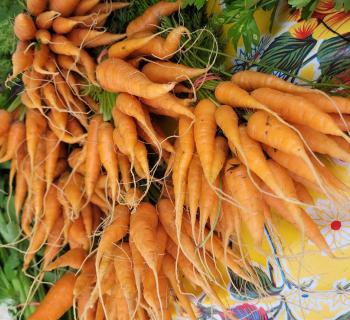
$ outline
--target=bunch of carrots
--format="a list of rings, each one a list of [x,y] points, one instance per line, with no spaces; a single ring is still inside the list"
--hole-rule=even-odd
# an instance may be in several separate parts
[[[10,184],[15,183],[15,208],[24,235],[29,241],[23,268],[28,268],[39,249],[44,248],[42,272],[68,267],[74,271],[67,272],[55,283],[29,320],[58,319],[74,305],[79,320],[128,319],[171,319],[171,301],[175,301],[188,318],[197,319],[199,315],[194,301],[183,285],[184,278],[194,290],[203,291],[212,302],[225,309],[225,302],[218,296],[218,290],[226,287],[232,273],[262,288],[242,244],[241,227],[245,225],[256,247],[260,249],[265,228],[275,231],[271,212],[272,208],[330,257],[334,255],[318,228],[306,211],[307,207],[315,205],[309,190],[324,194],[340,206],[347,201],[349,187],[339,180],[319,159],[319,153],[350,163],[350,139],[347,134],[350,124],[350,102],[348,98],[329,96],[320,91],[292,84],[272,76],[252,71],[240,71],[227,81],[217,81],[214,99],[196,100],[195,90],[188,85],[193,79],[206,76],[210,68],[193,68],[171,61],[192,34],[183,25],[158,33],[161,17],[173,14],[180,10],[180,2],[160,1],[128,24],[125,35],[106,32],[104,25],[111,12],[129,6],[124,2],[105,2],[98,0],[27,0],[27,12],[19,14],[15,19],[14,30],[19,41],[13,57],[13,79],[21,74],[24,88],[20,98],[26,113],[22,120],[19,111],[0,111],[0,162],[11,161]],[[112,110],[112,121],[104,121],[97,102],[83,92],[91,84],[116,95]],[[173,119],[177,128],[170,136],[158,120],[162,117]],[[154,184],[163,186],[157,203],[150,203],[148,193]],[[243,120],[235,110],[249,108]],[[97,58],[89,48],[100,49]],[[227,318],[236,319],[228,311]],[[159,168],[164,168],[159,178]]]

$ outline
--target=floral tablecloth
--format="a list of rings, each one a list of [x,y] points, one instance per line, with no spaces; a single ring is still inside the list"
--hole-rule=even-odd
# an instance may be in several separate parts
[[[341,320],[350,319],[350,200],[347,206],[341,208],[335,207],[333,203],[315,194],[317,209],[308,209],[309,213],[318,224],[329,245],[334,249],[337,259],[331,259],[324,255],[309,241],[302,239],[300,233],[290,224],[275,215],[273,217],[278,233],[279,239],[265,230],[266,235],[262,250],[257,251],[251,243],[247,232],[243,232],[244,241],[251,258],[254,262],[258,275],[268,295],[261,297],[254,286],[232,276],[232,285],[228,285],[227,292],[222,291],[222,296],[227,296],[227,304],[234,315],[240,319],[286,319],[295,320],[304,319],[309,320],[334,319]],[[231,62],[233,71],[250,68],[273,73],[285,79],[298,82],[299,77],[311,80],[333,83],[350,83],[350,13],[336,11],[331,0],[320,0],[312,18],[306,21],[300,19],[300,12],[291,13],[285,1],[281,1],[277,11],[272,33],[268,33],[268,28],[271,12],[258,12],[256,17],[263,35],[259,44],[250,54],[241,47],[235,53],[229,48],[235,58]],[[205,296],[200,296],[197,302],[201,315],[200,319],[225,319],[219,308],[212,306]],[[334,162],[324,159],[336,175],[346,182],[350,182],[350,168],[342,162]]]

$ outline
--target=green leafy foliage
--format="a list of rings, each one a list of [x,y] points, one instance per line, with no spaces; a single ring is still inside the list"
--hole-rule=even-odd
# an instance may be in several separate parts
[[[189,6],[194,6],[199,10],[203,8],[207,1],[205,0],[183,0],[181,4],[182,8],[185,8]]]
[[[235,0],[227,0],[225,3],[225,7],[222,12],[213,17],[215,18],[219,24],[231,24],[227,35],[233,46],[237,49],[239,40],[242,38],[245,48],[249,52],[251,52],[253,46],[257,46],[260,40],[260,31],[254,16],[255,12],[260,9],[265,10],[271,10],[277,7],[279,1],[275,0],[249,0],[245,1]]]
[[[350,9],[350,2],[347,0],[334,0],[335,6],[335,7],[337,10],[341,10],[343,8],[346,10],[344,11],[349,11]]]
[[[100,87],[93,85],[89,85],[88,87],[87,85],[83,91],[83,94],[90,96],[93,100],[99,104],[100,108],[100,112],[103,116],[104,121],[110,121],[112,118],[112,110],[116,100],[117,94],[105,91]]]

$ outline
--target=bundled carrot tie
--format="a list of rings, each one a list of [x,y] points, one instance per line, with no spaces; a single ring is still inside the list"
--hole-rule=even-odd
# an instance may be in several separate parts
[[[130,22],[124,34],[114,34],[102,31],[110,12],[129,6],[123,2],[103,2],[96,0],[57,1],[27,0],[27,13],[20,13],[15,19],[14,30],[19,42],[13,56],[13,79],[21,74],[24,88],[20,96],[26,113],[23,121],[18,111],[8,112],[0,109],[0,162],[11,160],[11,181],[15,180],[15,207],[24,235],[30,240],[22,268],[27,269],[38,251],[43,247],[42,272],[69,267],[77,272],[67,272],[55,283],[29,320],[58,319],[73,306],[78,319],[171,319],[171,302],[175,300],[189,319],[197,319],[199,314],[194,300],[189,298],[181,279],[202,290],[212,302],[221,307],[228,318],[236,318],[225,310],[227,306],[217,293],[218,288],[226,288],[231,273],[261,287],[242,245],[241,228],[245,225],[256,248],[261,248],[265,226],[274,231],[270,208],[292,224],[321,250],[330,256],[334,255],[320,231],[304,208],[315,205],[309,191],[322,193],[340,205],[346,200],[350,189],[319,161],[318,154],[350,162],[349,136],[345,133],[349,128],[350,101],[346,98],[329,96],[319,91],[292,84],[273,76],[251,71],[240,71],[226,81],[211,75],[208,79],[217,81],[214,99],[201,99],[194,103],[187,79],[204,79],[209,68],[194,68],[171,61],[181,45],[181,40],[191,35],[183,25],[173,29],[164,37],[156,31],[161,17],[171,15],[180,9],[180,3],[161,1],[147,9],[143,15]],[[111,101],[110,117],[106,119],[99,101],[86,94],[87,86],[103,92]],[[176,119],[175,139],[158,123],[159,115]],[[236,111],[245,108],[253,109],[244,125]],[[100,62],[90,53],[89,48],[105,49]],[[160,191],[156,200],[151,194],[155,187]],[[159,168],[164,168],[161,178],[158,173]]]

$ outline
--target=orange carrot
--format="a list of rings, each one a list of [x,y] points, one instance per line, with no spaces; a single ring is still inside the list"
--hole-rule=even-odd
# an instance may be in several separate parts
[[[16,185],[14,201],[15,205],[16,215],[18,217],[24,203],[26,195],[27,195],[28,187],[27,182],[25,176],[23,162],[20,164],[17,169],[16,178]]]
[[[165,255],[162,268],[163,272],[167,278],[171,285],[176,295],[177,299],[179,299],[180,304],[187,314],[189,318],[193,320],[197,319],[196,314],[194,310],[194,306],[193,306],[188,298],[184,293],[184,289],[182,285],[182,284],[177,281],[178,277],[176,274],[177,272],[175,264],[175,260],[169,255]]]
[[[187,181],[188,170],[191,162],[195,147],[194,142],[194,136],[192,122],[191,120],[185,117],[180,117],[179,122],[179,150],[177,150],[175,154],[175,158],[178,158],[178,161],[175,160],[175,164],[173,170],[173,180],[175,200],[176,222],[178,232],[180,232],[181,228],[182,215],[183,211],[183,207],[185,200],[186,191],[187,185]],[[176,156],[178,152],[179,156]]]
[[[117,191],[118,185],[118,160],[117,153],[114,147],[113,140],[113,130],[112,126],[108,123],[102,123],[98,130],[98,150],[100,159],[103,166],[107,170],[109,188],[111,189],[112,193],[112,197],[114,201],[116,200],[118,189]]]
[[[74,11],[74,15],[76,15],[81,16],[86,14],[87,13],[97,5],[100,1],[101,0],[81,0],[77,6]]]
[[[109,45],[122,39],[127,35],[123,34],[115,34],[107,32],[87,29],[82,28],[78,28],[73,30],[68,34],[67,38],[75,45],[79,47],[92,48],[102,46]]]
[[[63,224],[64,226],[63,218],[61,215],[57,220],[53,228],[49,234],[48,237],[47,244],[44,251],[43,264],[43,266],[44,270],[46,266],[53,260],[60,250],[63,245],[63,236],[62,238],[63,230]]]
[[[53,230],[56,223],[59,218],[62,214],[62,209],[60,203],[58,202],[57,195],[57,187],[53,185],[48,189],[48,191],[44,199],[44,207],[43,209],[44,215],[43,219],[46,225],[48,232],[52,232],[50,231]]]
[[[263,235],[264,231],[264,225],[263,202],[262,197],[259,191],[257,190],[248,177],[247,170],[244,165],[240,165],[236,168],[226,170],[226,175],[232,175],[232,178],[229,177],[230,181],[229,187],[231,192],[235,197],[240,206],[239,209],[241,216],[242,220],[246,225],[255,244],[259,246],[261,245]]]
[[[343,114],[341,119],[340,115],[333,113],[329,113],[329,114],[338,127],[343,131],[348,131],[350,128],[350,115],[347,114]]]
[[[79,248],[83,248],[84,250],[88,251],[90,247],[90,242],[86,234],[86,233],[81,215],[80,217],[75,220],[75,221],[71,222],[68,231],[68,242],[71,249]]]
[[[180,1],[174,2],[170,2],[160,1],[160,2],[146,9],[144,13],[129,23],[127,27],[127,33],[128,37],[138,32],[143,31],[148,31],[153,32],[156,30],[157,26],[160,22],[160,18],[163,16],[167,16],[179,10],[180,6]]]
[[[57,137],[52,131],[48,131],[45,138],[46,146],[46,154],[47,156],[45,160],[45,175],[48,188],[52,183],[54,178],[56,167],[60,154],[62,146]]]
[[[322,190],[327,194],[328,194],[323,185],[318,173],[316,171],[314,166],[306,153],[302,142],[295,132],[272,116],[263,111],[257,111],[249,118],[248,122],[247,131],[250,137],[254,139],[279,150],[298,157],[305,161]]]
[[[45,69],[45,66],[49,57],[49,49],[48,45],[42,44],[40,44],[40,45],[35,51],[33,63],[33,69],[40,74],[53,74]]]
[[[128,159],[124,154],[118,153],[118,161],[120,169],[121,177],[121,181],[122,185],[127,192],[130,188],[131,182],[130,171],[131,173],[131,167],[130,163]]]
[[[339,159],[346,162],[350,162],[350,153],[349,153],[339,146],[336,142],[332,140],[332,138],[326,135],[309,127],[301,125],[295,125],[295,126],[303,136],[307,144],[308,144],[312,151],[319,153],[328,155],[334,158]]]
[[[112,92],[124,92],[148,99],[156,98],[172,90],[175,84],[174,83],[166,84],[156,84],[150,81],[144,74],[133,67],[121,59],[113,58],[104,61],[97,66],[96,73],[97,79],[103,89]]]
[[[228,147],[227,140],[223,137],[219,136],[215,138],[215,149],[213,161],[212,166],[211,178],[214,182],[219,175],[222,169],[226,160],[228,152]]]
[[[137,296],[137,289],[134,276],[133,269],[132,255],[130,247],[128,243],[124,243],[115,248],[113,252],[114,260],[115,272],[118,280],[121,286],[121,289],[125,297],[127,304],[128,313],[131,319],[133,318],[136,312]]]
[[[24,234],[29,237],[33,236],[32,235],[32,228],[31,226],[32,220],[34,216],[34,211],[32,206],[32,202],[29,196],[28,196],[25,201],[22,212],[20,224]]]
[[[187,106],[183,105],[182,101],[181,100],[170,93],[166,93],[158,97],[149,99],[142,99],[142,102],[156,110],[163,111],[165,111],[165,114],[177,118],[181,116],[185,116],[189,118],[194,119],[194,116],[192,112]],[[170,114],[166,114],[169,110]]]
[[[172,58],[176,53],[179,49],[181,41],[182,35],[185,34],[190,38],[190,33],[188,29],[183,26],[178,26],[171,30],[165,39],[159,36],[152,39],[148,42],[142,47],[136,50],[133,54],[133,56],[138,56],[149,55],[161,60],[168,59]],[[141,33],[137,36],[146,36],[150,35],[148,32],[146,33]]]
[[[72,0],[68,2],[65,1],[63,2],[59,0],[49,0],[49,6],[50,10],[53,10],[58,12],[61,13],[62,16],[70,16],[74,11],[78,4],[79,4],[80,0]]]
[[[6,153],[0,157],[0,163],[3,162],[10,160],[16,156],[17,150],[25,143],[26,135],[24,122],[16,121],[11,126],[9,130],[7,146]]]
[[[112,110],[112,114],[115,126],[120,134],[126,149],[128,155],[130,155],[131,159],[134,159],[135,154],[135,148],[138,141],[137,134],[136,125],[133,118],[121,112],[118,107],[114,106]]]
[[[47,4],[47,0],[28,0],[26,1],[27,9],[32,15],[37,16],[46,9]]]
[[[50,29],[52,26],[53,22],[60,14],[59,12],[55,11],[47,11],[40,13],[36,18],[36,25],[41,29]]]
[[[14,32],[17,38],[22,41],[26,41],[31,40],[35,38],[36,28],[34,23],[30,15],[23,13],[21,13],[16,16],[14,23]]]
[[[194,155],[192,158],[188,173],[188,178],[187,182],[188,186],[188,203],[190,214],[190,219],[192,228],[192,232],[193,238],[195,234],[194,230],[197,213],[199,205],[201,191],[202,177],[203,174],[201,164],[198,156]]]
[[[47,266],[46,265],[45,271],[51,271],[58,268],[67,267],[67,266],[74,269],[80,269],[82,266],[86,258],[87,254],[85,250],[80,248],[74,248],[76,249],[71,249],[51,263]]]
[[[129,3],[125,2],[108,2],[104,3],[98,4],[88,12],[93,13],[107,13],[111,12],[115,10],[121,9],[126,7],[129,6]]]
[[[349,98],[338,96],[330,96],[326,97],[326,94],[322,94],[318,92],[310,92],[306,93],[298,94],[312,103],[319,109],[325,112],[330,113],[336,113],[338,112],[348,114],[350,113],[350,103]]]
[[[66,18],[59,16],[61,17],[57,17],[53,22],[52,27],[54,31],[58,34],[65,34],[70,32],[77,26],[82,23],[79,21],[74,20],[72,19]]]
[[[144,144],[139,141],[138,141],[135,147],[135,160],[136,158],[135,166],[135,170],[137,170],[137,164],[141,165],[140,166],[141,172],[144,174],[139,175],[141,179],[142,178],[150,179],[150,173],[148,159],[147,154],[147,150]]]
[[[4,136],[9,131],[12,120],[12,113],[9,112],[5,110],[1,109],[0,112],[0,136]]]
[[[296,182],[294,182],[294,184],[298,199],[305,204],[314,205],[314,201],[313,198],[305,186],[300,183]]]
[[[28,320],[39,320],[46,319],[50,320],[59,319],[67,311],[72,307],[73,303],[73,293],[74,285],[76,280],[76,276],[72,273],[67,272],[62,276],[48,292],[44,299],[37,308],[33,314],[29,316]],[[59,299],[60,303],[56,303],[57,299]]]
[[[49,31],[44,29],[39,29],[36,33],[35,37],[38,43],[48,45],[51,41],[51,35]]]
[[[71,213],[73,218],[77,218],[83,205],[83,196],[82,189],[84,178],[78,173],[72,173],[74,174],[70,174],[62,190],[69,204]]]
[[[301,97],[267,88],[260,88],[251,93],[253,97],[279,114],[286,120],[294,123],[308,126],[315,130],[326,134],[330,134],[338,136],[346,136],[337,126],[329,115],[320,110],[312,103]]]
[[[118,42],[111,46],[108,50],[108,57],[111,58],[116,58],[123,59],[127,57],[137,50],[137,49],[141,48],[157,36],[156,34],[152,34],[148,35],[148,33],[146,36],[135,38],[137,39],[131,39],[129,38],[122,41]],[[132,65],[136,68],[138,66]]]
[[[207,72],[207,69],[193,68],[183,65],[171,62],[155,61],[156,62],[151,62],[147,64],[143,67],[142,71],[151,81],[159,83],[177,82],[181,82],[190,79],[195,78]]]
[[[245,90],[250,91],[260,88],[269,88],[295,94],[296,93],[309,93],[312,89],[307,88],[290,83],[283,80],[275,76],[270,74],[266,74],[250,70],[246,70],[238,72],[232,76],[231,81],[237,85]]]
[[[16,50],[12,56],[13,73],[9,78],[9,80],[13,79],[26,70],[31,66],[32,66],[34,55],[34,51],[32,47],[29,47],[29,43],[25,41],[19,41],[17,44]]]
[[[194,136],[197,152],[199,156],[203,169],[204,174],[211,184],[212,180],[211,171],[212,162],[214,158],[215,146],[215,141],[216,127],[215,114],[216,108],[214,104],[208,99],[204,99],[199,102],[196,107],[194,113],[196,117],[196,120],[194,124]]]
[[[86,165],[85,186],[86,192],[88,199],[91,197],[94,191],[95,185],[97,181],[100,170],[100,157],[98,151],[98,141],[99,127],[103,121],[102,116],[100,115],[95,115],[90,121],[88,130],[86,156],[86,160],[85,167]]]
[[[107,227],[106,227],[100,240],[97,252],[96,260],[98,263],[104,254],[104,253],[112,249],[115,242],[119,241],[129,232],[130,212],[126,206],[119,205],[115,207],[114,217],[114,221]]]

